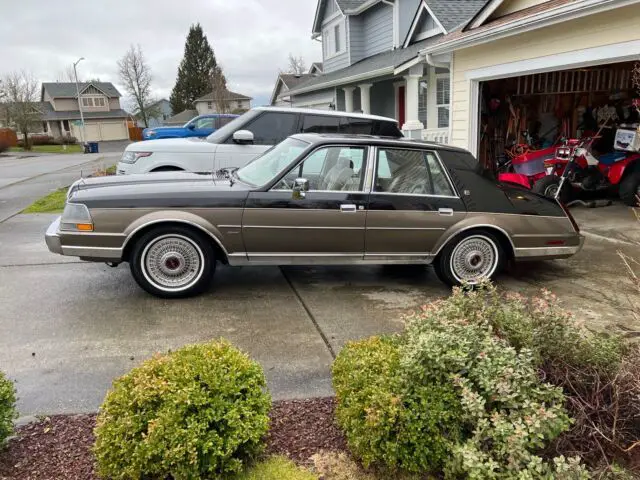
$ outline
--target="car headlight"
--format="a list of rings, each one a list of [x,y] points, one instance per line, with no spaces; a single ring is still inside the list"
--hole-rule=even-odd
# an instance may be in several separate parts
[[[121,159],[122,164],[123,163],[132,164],[136,163],[139,158],[148,157],[152,155],[152,152],[139,152],[125,151]]]
[[[60,226],[60,231],[83,232],[90,232],[94,230],[93,222],[89,210],[86,205],[74,203],[66,203],[61,219]]]

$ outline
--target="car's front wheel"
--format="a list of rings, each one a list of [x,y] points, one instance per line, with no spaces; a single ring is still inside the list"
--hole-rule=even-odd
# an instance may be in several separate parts
[[[210,285],[215,269],[215,254],[211,242],[202,234],[187,227],[173,226],[162,226],[153,229],[143,235],[134,246],[130,260],[131,271],[138,284],[150,294],[164,298],[182,298],[191,296],[201,293]]]
[[[474,231],[461,234],[446,245],[435,260],[434,265],[435,271],[441,281],[450,286],[471,285],[476,285],[485,280],[492,280],[501,270],[506,259],[504,251],[497,237],[492,233],[485,231]]]

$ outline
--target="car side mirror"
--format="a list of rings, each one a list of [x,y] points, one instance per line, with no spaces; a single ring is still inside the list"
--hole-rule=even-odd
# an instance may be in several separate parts
[[[245,145],[254,143],[254,136],[252,132],[248,130],[239,130],[233,133],[233,141],[238,144]]]
[[[188,129],[193,130],[196,128],[196,125],[192,123],[193,124],[189,124],[187,127]]]
[[[304,178],[297,178],[294,182],[292,196],[293,199],[304,199],[306,196],[306,194],[309,190],[309,181]]]

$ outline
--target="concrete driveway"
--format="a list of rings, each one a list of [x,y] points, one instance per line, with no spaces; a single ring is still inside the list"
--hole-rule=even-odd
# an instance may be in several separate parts
[[[330,366],[334,355],[350,340],[402,329],[402,314],[448,292],[429,268],[407,267],[219,268],[212,290],[199,298],[177,301],[163,301],[147,295],[136,286],[125,264],[114,270],[102,264],[87,264],[47,253],[42,236],[53,215],[17,215],[0,224],[0,365],[17,383],[21,415],[96,411],[112,380],[150,356],[189,343],[224,337],[248,352],[264,366],[274,399],[331,395]],[[578,316],[598,328],[621,328],[633,335],[640,330],[628,307],[634,290],[622,274],[623,267],[615,251],[638,252],[640,229],[628,208],[618,206],[596,210],[576,209],[575,213],[587,236],[585,251],[570,260],[521,265],[498,280],[502,287],[533,294],[543,286],[552,289]]]

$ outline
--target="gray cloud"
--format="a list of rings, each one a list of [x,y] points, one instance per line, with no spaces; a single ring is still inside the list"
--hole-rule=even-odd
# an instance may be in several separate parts
[[[289,52],[305,57],[308,65],[321,59],[320,43],[309,39],[316,5],[316,0],[112,0],[106,1],[66,0],[57,3],[40,0],[0,0],[0,10],[9,14],[0,19],[0,76],[14,70],[29,70],[41,81],[64,80],[64,71],[81,56],[87,59],[79,65],[80,76],[114,82],[119,88],[116,62],[126,51],[130,44],[140,44],[153,71],[155,95],[167,98],[174,83],[189,26],[193,23],[200,22],[228,78],[229,88],[254,97],[257,103],[265,103],[274,85],[278,69],[286,67]]]

